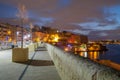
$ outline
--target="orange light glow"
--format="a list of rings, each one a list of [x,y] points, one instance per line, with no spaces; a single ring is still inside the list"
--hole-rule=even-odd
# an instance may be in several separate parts
[[[58,38],[59,39],[57,35],[54,39],[55,42],[58,42]]]
[[[66,51],[70,51],[69,50],[67,47],[63,49]]]
[[[94,59],[97,59],[98,57],[98,52],[94,52]]]
[[[11,42],[12,40],[13,39],[9,38],[8,42]]]
[[[11,33],[10,29],[7,33],[10,35]]]
[[[84,52],[80,52],[79,55],[84,57]]]
[[[40,41],[39,38],[36,38],[36,41],[39,42]]]
[[[92,59],[93,59],[93,52],[89,52],[89,58]]]

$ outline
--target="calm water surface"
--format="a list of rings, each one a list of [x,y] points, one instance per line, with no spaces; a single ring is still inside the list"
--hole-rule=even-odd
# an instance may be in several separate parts
[[[107,50],[104,54],[100,54],[99,59],[101,59],[110,60],[119,64],[120,64],[120,45],[118,44],[110,44],[105,46],[107,47],[108,51]]]
[[[120,45],[116,44],[108,44],[110,45],[106,45],[106,46],[108,50],[109,51],[104,51],[100,52],[96,51],[98,52],[75,52],[75,54],[77,54],[81,56],[89,58],[93,60],[111,60],[111,61],[116,63],[119,64],[120,64]]]

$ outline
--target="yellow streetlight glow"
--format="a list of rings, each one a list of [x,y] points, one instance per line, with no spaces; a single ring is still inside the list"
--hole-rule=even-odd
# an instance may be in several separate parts
[[[39,42],[40,41],[39,38],[36,38],[36,41]]]
[[[13,39],[9,38],[8,42],[11,42],[12,40]]]
[[[58,39],[60,38],[56,37],[54,39],[55,42],[58,42]]]
[[[7,33],[10,35],[11,33],[10,29]]]

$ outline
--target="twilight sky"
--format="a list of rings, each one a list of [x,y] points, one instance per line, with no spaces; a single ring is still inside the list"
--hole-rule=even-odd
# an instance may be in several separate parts
[[[20,12],[19,5],[23,5],[25,11],[22,12],[24,12],[26,16],[22,16],[28,18],[28,20],[24,22],[24,24],[29,25],[30,23],[39,25],[40,26],[50,26],[50,27],[59,29],[63,30],[67,30],[73,32],[87,35],[90,40],[96,40],[103,39],[101,40],[110,39],[120,39],[120,0],[0,0],[0,22],[7,22],[11,24],[20,25],[20,20],[18,16],[19,16]]]

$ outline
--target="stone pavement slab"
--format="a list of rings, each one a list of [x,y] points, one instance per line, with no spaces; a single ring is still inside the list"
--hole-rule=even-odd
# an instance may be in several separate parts
[[[0,51],[0,80],[61,80],[53,63],[47,51],[44,50],[46,49],[34,52],[30,52],[29,55],[29,61],[25,63],[18,63],[12,62],[12,50],[10,50]]]

